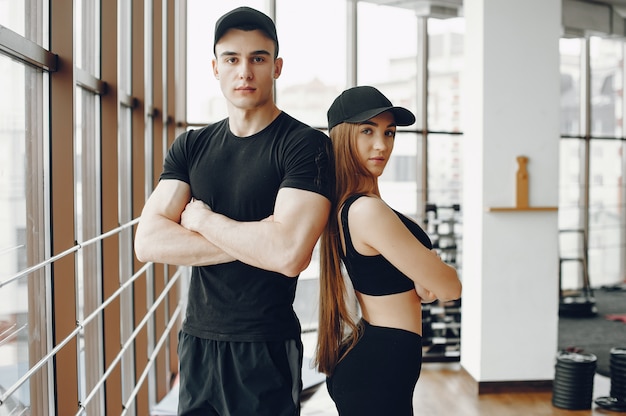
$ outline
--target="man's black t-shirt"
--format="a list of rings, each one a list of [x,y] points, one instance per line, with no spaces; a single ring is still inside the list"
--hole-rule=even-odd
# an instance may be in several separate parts
[[[284,187],[295,188],[315,192],[329,198],[330,190],[330,140],[325,134],[298,121],[285,113],[281,113],[271,124],[257,134],[243,138],[232,135],[227,119],[198,130],[194,130],[181,134],[172,145],[166,157],[160,179],[174,179],[189,183],[193,197],[207,203],[213,211],[238,221],[258,221],[272,215],[278,190]],[[271,341],[300,337],[300,326],[293,308],[297,279],[235,261],[218,265],[192,268],[186,317],[183,326],[185,332],[198,337],[218,340],[241,341]]]

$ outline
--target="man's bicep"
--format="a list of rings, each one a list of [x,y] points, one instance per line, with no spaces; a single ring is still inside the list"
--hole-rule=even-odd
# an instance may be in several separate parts
[[[180,217],[186,205],[191,200],[191,193],[189,185],[182,181],[170,179],[160,181],[146,202],[142,216],[145,215],[158,215],[169,219],[175,222],[180,222]]]
[[[274,213],[274,221],[281,223],[285,225],[295,232],[302,235],[307,235],[314,243],[321,233],[326,223],[330,209],[330,201],[325,197],[320,194],[310,191],[293,188],[281,188],[278,193]]]

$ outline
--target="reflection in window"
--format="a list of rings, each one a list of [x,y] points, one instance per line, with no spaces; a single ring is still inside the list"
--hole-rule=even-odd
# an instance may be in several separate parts
[[[589,277],[593,287],[616,284],[623,280],[624,271],[626,215],[623,177],[626,167],[624,155],[623,126],[623,82],[624,72],[623,68],[624,40],[593,37],[589,40],[590,90],[586,91],[585,80],[580,76],[585,65],[584,39],[562,39],[560,43],[561,61],[561,134],[566,137],[560,142],[559,230],[578,230],[579,235],[587,228],[588,267]],[[560,239],[561,257],[581,257],[584,250],[584,243],[578,239]],[[583,118],[581,97],[589,96],[591,112],[589,120]],[[564,279],[576,284],[580,270],[566,271]],[[578,139],[587,133],[584,128],[586,124],[590,126],[591,137]],[[588,187],[588,202],[586,198],[585,187]],[[589,173],[584,169],[589,162]]]
[[[327,127],[326,111],[334,99],[346,86],[346,7],[344,3],[336,0],[317,0],[313,2],[302,2],[290,0],[277,0],[276,5],[277,14],[276,18],[280,47],[280,55],[284,60],[283,72],[276,82],[276,100],[279,107],[292,116],[314,127],[323,128]],[[293,18],[293,16],[307,16],[303,19]],[[320,22],[324,23],[320,31]],[[313,34],[305,37],[306,33]]]
[[[461,200],[461,184],[460,179],[462,175],[462,170],[460,150],[460,140],[462,136],[458,135],[429,134],[428,151],[428,202],[440,205],[450,206],[455,204],[459,204]]]
[[[623,173],[625,168],[623,155],[624,151],[624,142],[613,140],[595,140],[590,143],[592,159],[590,168],[591,172],[589,219],[589,274],[594,286],[611,285],[622,280],[623,272],[620,268],[623,256],[623,249],[625,242],[624,231],[626,227],[626,222],[624,216],[624,196]],[[602,157],[595,157],[596,153]]]
[[[0,54],[0,89],[9,100],[0,100],[0,146],[3,150],[0,155],[0,282],[9,281],[27,266],[29,253],[34,249],[28,246],[33,240],[25,232],[29,225],[27,221],[27,196],[30,189],[28,168],[38,169],[27,165],[32,159],[37,160],[36,155],[27,154],[27,140],[36,138],[27,137],[27,110],[25,96],[27,77],[34,71]],[[29,333],[28,318],[30,306],[28,294],[28,275],[12,281],[0,287],[0,354],[0,394],[13,385],[29,369]],[[30,405],[29,383],[25,383],[12,397],[7,410],[19,412]],[[42,213],[32,213],[33,218]]]
[[[622,117],[623,88],[622,84],[623,74],[623,39],[606,39],[592,37],[590,41],[591,64],[591,135],[596,136],[618,137],[623,134]]]
[[[583,133],[580,119],[581,111],[581,88],[582,83],[581,76],[581,55],[582,39],[560,39],[560,46],[561,96],[561,125],[560,130],[563,135],[580,135]]]
[[[357,85],[372,85],[380,89],[395,105],[404,106],[416,113],[417,106],[417,88],[416,83],[418,62],[415,53],[418,44],[417,27],[417,18],[414,11],[398,7],[377,5],[360,1],[358,5],[357,36]],[[388,29],[393,26],[393,30]]]
[[[559,229],[581,229],[583,226],[583,221],[581,209],[583,205],[583,193],[584,173],[583,169],[584,163],[584,143],[581,139],[560,140],[560,156],[559,167],[560,171],[559,184],[559,208],[558,213]]]
[[[430,131],[451,132],[461,132],[461,74],[464,58],[463,50],[464,32],[464,19],[458,18],[441,20],[430,18],[428,22],[429,44],[428,71],[428,126]]]
[[[10,0],[8,1],[0,1],[0,25],[1,25],[22,36],[26,36],[24,24],[25,4],[25,0]]]
[[[75,229],[77,242],[84,242],[101,234],[100,223],[100,186],[99,137],[97,133],[99,124],[94,115],[99,114],[99,97],[78,87],[76,93],[76,110],[78,123],[75,130],[74,156],[75,190]],[[102,293],[100,267],[100,245],[92,244],[84,247],[76,253],[76,279],[78,308],[77,317],[81,323],[101,304]],[[79,397],[84,398],[97,383],[103,372],[99,356],[99,346],[101,342],[101,319],[95,319],[86,325],[79,339],[80,360],[78,364],[79,378]],[[102,393],[87,405],[88,413],[102,413],[97,410],[103,405],[97,401],[103,398]]]

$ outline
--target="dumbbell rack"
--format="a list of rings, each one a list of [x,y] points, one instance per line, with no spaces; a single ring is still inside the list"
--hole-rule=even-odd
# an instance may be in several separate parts
[[[423,348],[423,362],[448,362],[460,360],[461,303],[461,299],[453,301],[445,302],[436,301],[430,304],[422,304]],[[433,248],[437,249],[442,260],[459,270],[460,251],[459,251],[461,235],[460,228],[461,222],[460,205],[456,204],[449,206],[438,206],[434,204],[426,204],[425,228],[433,244]]]

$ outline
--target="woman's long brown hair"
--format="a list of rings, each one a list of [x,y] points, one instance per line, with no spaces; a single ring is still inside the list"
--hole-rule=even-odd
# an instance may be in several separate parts
[[[318,337],[315,362],[318,371],[331,376],[336,365],[358,341],[360,334],[347,300],[346,286],[341,268],[340,250],[343,250],[340,237],[338,215],[348,197],[355,194],[379,194],[376,180],[360,161],[356,149],[356,139],[360,126],[356,124],[343,123],[333,127],[330,132],[334,156],[335,186],[331,212],[320,242],[320,288]]]

